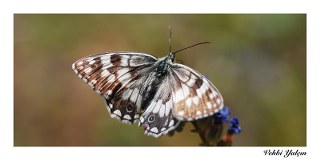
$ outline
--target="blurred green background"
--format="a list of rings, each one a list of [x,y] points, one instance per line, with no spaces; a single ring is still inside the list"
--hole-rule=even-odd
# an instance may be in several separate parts
[[[177,59],[207,76],[223,95],[226,105],[230,106],[232,116],[239,117],[243,132],[239,135],[234,137],[234,146],[306,146],[306,15],[293,14],[287,15],[283,14],[249,15],[216,14],[208,15],[145,15],[47,15],[15,14],[14,19],[14,145],[19,146],[147,146],[197,146],[200,141],[199,135],[188,132],[193,127],[188,124],[182,133],[176,134],[172,137],[164,136],[157,139],[143,134],[143,127],[139,128],[135,125],[127,125],[111,118],[104,106],[102,99],[74,74],[71,68],[71,64],[78,59],[91,54],[115,51],[134,51],[148,53],[158,57],[166,56],[168,52],[168,26],[172,26],[172,46],[174,51],[192,44],[203,41],[209,41],[214,44],[199,46],[177,54]]]

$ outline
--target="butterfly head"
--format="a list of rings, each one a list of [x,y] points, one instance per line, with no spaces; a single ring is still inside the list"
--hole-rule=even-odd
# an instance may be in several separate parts
[[[169,52],[168,56],[164,57],[165,58],[160,59],[159,63],[157,67],[157,72],[160,73],[165,73],[167,71],[168,65],[170,65],[174,63],[175,59],[175,54],[182,51],[187,49],[190,48],[197,46],[197,45],[211,43],[209,42],[199,42],[201,43],[197,43],[193,45],[183,48],[174,52],[171,52],[171,47],[170,45]],[[170,40],[169,41],[170,43]]]
[[[166,58],[167,58],[167,61],[173,63],[175,60],[175,53],[170,52]]]

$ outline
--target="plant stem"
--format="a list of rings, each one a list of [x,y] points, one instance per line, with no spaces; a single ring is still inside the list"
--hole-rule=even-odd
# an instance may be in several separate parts
[[[195,129],[198,133],[203,143],[203,145],[207,146],[211,146],[210,145],[206,138],[205,134],[205,130],[202,130],[198,124],[197,121],[192,121],[192,123],[195,128]]]

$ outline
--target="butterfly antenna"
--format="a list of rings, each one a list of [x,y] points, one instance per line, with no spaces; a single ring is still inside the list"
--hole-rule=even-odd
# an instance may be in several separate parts
[[[211,42],[199,42],[201,43],[197,43],[195,44],[184,48],[176,51],[171,54],[174,54],[187,49],[190,48],[197,46],[197,45],[206,44],[210,43]],[[171,48],[171,47],[170,46],[170,48]]]
[[[172,36],[171,26],[168,26],[169,30],[169,41],[168,39],[169,43],[169,53],[171,53],[171,34]]]

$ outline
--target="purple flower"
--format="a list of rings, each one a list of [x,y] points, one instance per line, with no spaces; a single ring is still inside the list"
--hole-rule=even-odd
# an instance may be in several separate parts
[[[233,117],[233,118],[230,119],[230,126],[228,130],[228,133],[231,134],[239,134],[241,131],[241,129],[238,118]]]
[[[218,112],[213,115],[213,123],[217,125],[220,124],[228,122],[229,114],[230,116],[230,111],[229,107],[225,106],[224,107],[224,108]]]

